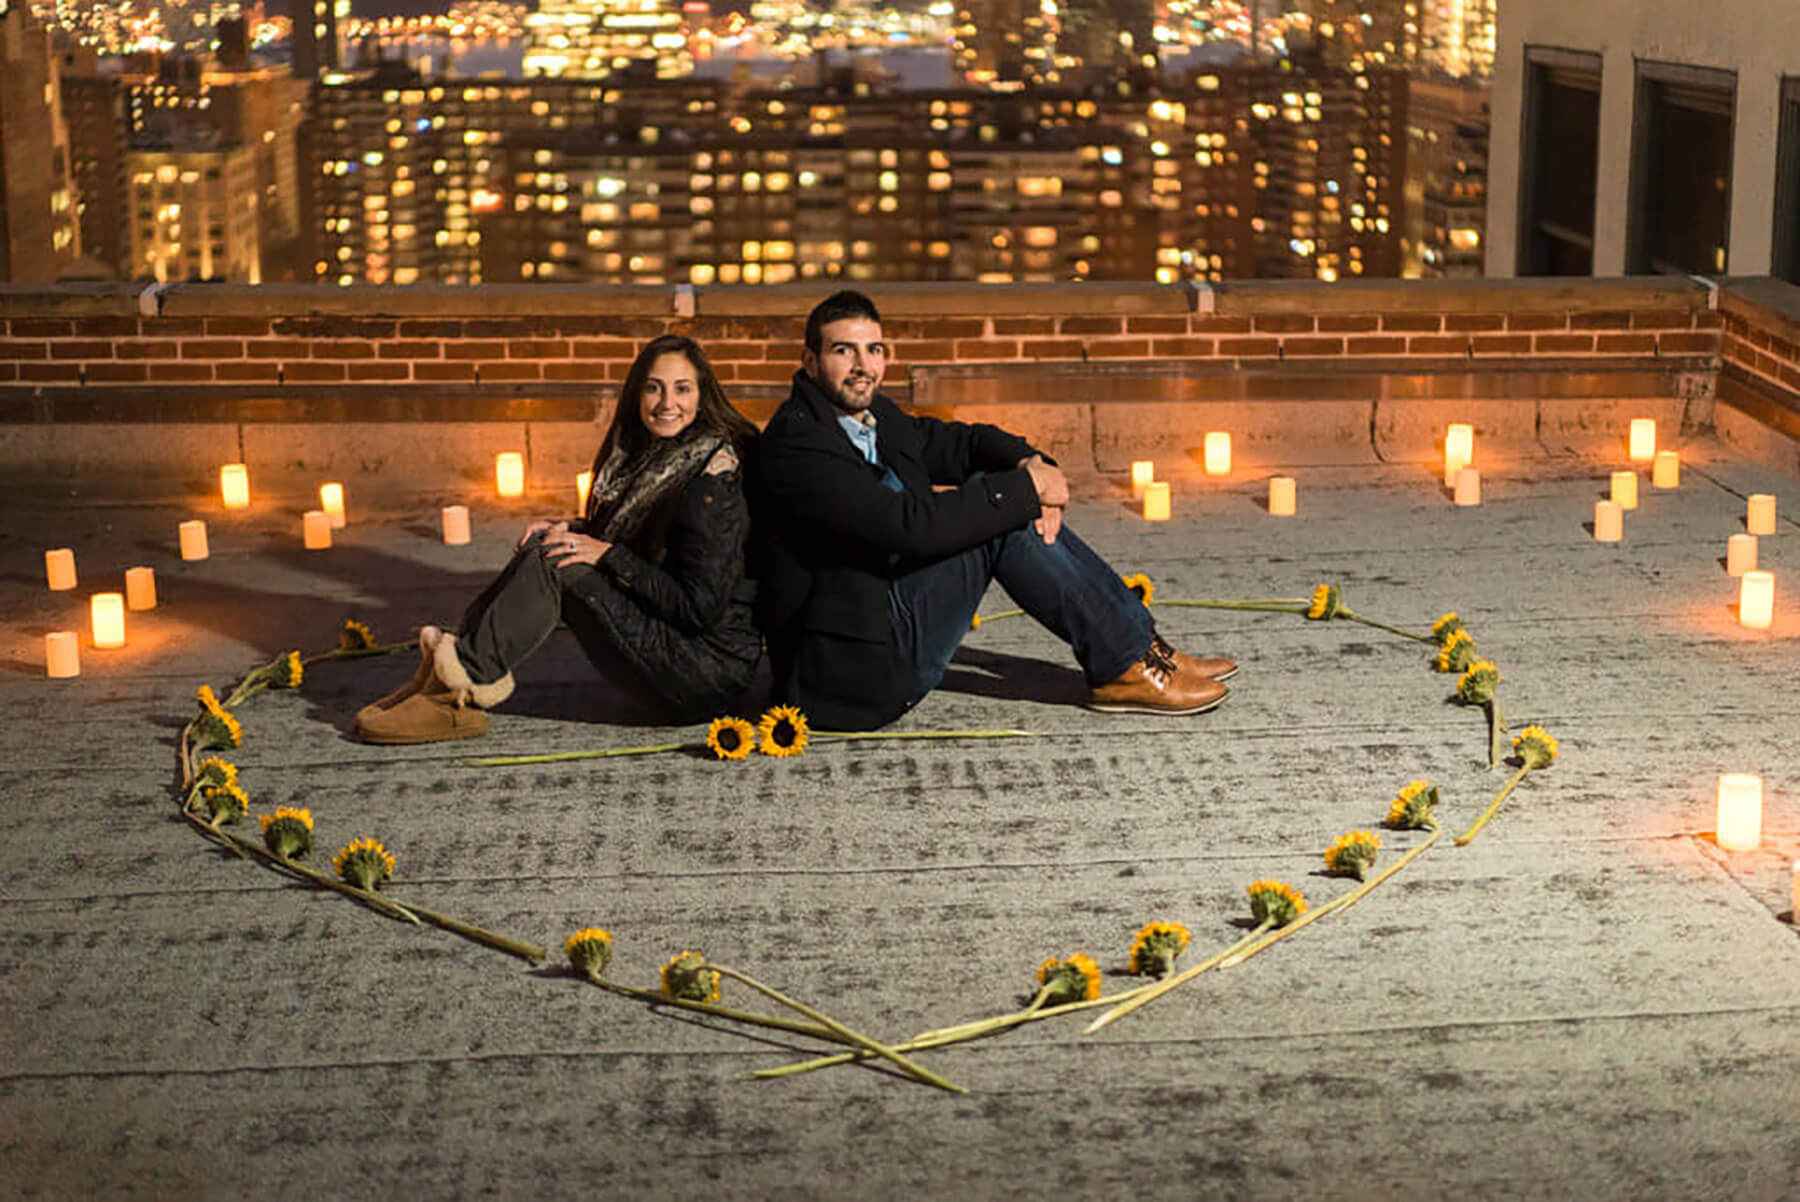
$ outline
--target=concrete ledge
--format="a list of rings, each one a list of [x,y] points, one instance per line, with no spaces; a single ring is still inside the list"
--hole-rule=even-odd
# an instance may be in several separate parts
[[[1754,461],[1796,477],[1800,477],[1800,438],[1769,424],[1738,406],[1735,401],[1722,395],[1715,407],[1713,428],[1718,438]]]
[[[162,291],[160,313],[166,317],[292,317],[317,316],[486,318],[491,317],[629,316],[666,317],[674,315],[673,288],[658,286],[509,285],[496,284],[473,287],[430,285],[400,287],[356,286],[339,288],[305,285],[264,285],[258,286],[177,284]]]
[[[839,288],[856,288],[872,298],[885,319],[1029,314],[1035,316],[1076,315],[1184,315],[1194,309],[1193,293],[1185,286],[1127,282],[1029,283],[986,285],[970,283],[862,282],[838,281],[796,284],[695,288],[698,314],[706,316],[754,316],[804,319],[814,305]]]
[[[1218,314],[1434,312],[1495,314],[1525,311],[1593,312],[1651,309],[1707,309],[1710,290],[1699,283],[1665,277],[1630,277],[1611,279],[1349,280],[1327,285],[1305,280],[1229,281],[1214,286]]]
[[[50,318],[134,316],[139,314],[138,297],[146,285],[113,283],[67,284],[50,287],[0,283],[0,317]]]

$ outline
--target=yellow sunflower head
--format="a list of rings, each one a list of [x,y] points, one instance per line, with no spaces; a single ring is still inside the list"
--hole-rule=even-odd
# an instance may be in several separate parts
[[[1364,879],[1366,871],[1375,863],[1381,843],[1379,836],[1368,830],[1352,830],[1338,837],[1323,853],[1328,872],[1353,876],[1359,881]]]
[[[1153,601],[1155,589],[1152,581],[1147,574],[1139,573],[1134,573],[1120,577],[1126,588],[1135,594],[1143,605],[1147,607],[1151,605]]]
[[[565,942],[564,949],[571,965],[576,971],[596,980],[609,965],[612,955],[612,936],[608,931],[598,928],[584,928],[570,935]]]
[[[978,613],[971,615],[970,631],[979,630],[982,623],[981,617]]]
[[[377,644],[371,628],[367,624],[351,619],[347,619],[339,635],[338,649],[345,651],[363,651],[376,649]]]
[[[300,687],[303,677],[303,666],[300,654],[297,650],[288,652],[276,659],[271,666],[269,680],[274,687],[291,689]]]
[[[200,761],[195,774],[195,782],[200,788],[215,787],[236,784],[238,777],[238,770],[234,764],[216,757],[208,757]]]
[[[759,748],[764,754],[779,757],[797,756],[805,752],[809,739],[809,726],[802,712],[796,706],[778,705],[763,714],[759,723]]]
[[[756,731],[747,720],[733,716],[723,716],[714,719],[709,726],[706,739],[706,747],[720,760],[739,760],[748,756],[756,745]]]
[[[1458,628],[1443,643],[1435,655],[1433,665],[1436,671],[1442,673],[1462,673],[1477,659],[1476,643],[1466,631]]]
[[[1254,882],[1247,887],[1253,915],[1258,923],[1270,922],[1275,927],[1287,926],[1308,909],[1302,893],[1280,880],[1266,879]]]
[[[1173,969],[1174,961],[1189,945],[1191,937],[1187,928],[1180,923],[1159,921],[1147,924],[1136,933],[1130,951],[1128,970],[1135,975],[1167,976]]]
[[[1441,646],[1446,645],[1454,634],[1464,631],[1464,626],[1455,612],[1448,612],[1441,615],[1433,624],[1431,628],[1432,638]]]
[[[1501,674],[1492,660],[1480,659],[1472,663],[1462,674],[1457,683],[1457,697],[1467,704],[1483,704],[1493,700],[1496,688],[1501,679]]]
[[[201,684],[196,691],[196,698],[203,711],[210,714],[223,713],[223,709],[214,691],[208,684]]]
[[[265,844],[272,853],[284,859],[300,859],[313,850],[313,818],[307,808],[277,807],[274,813],[259,816]]]
[[[235,823],[247,813],[250,803],[246,792],[235,783],[206,788],[202,791],[202,799],[215,825]]]
[[[720,974],[709,966],[704,956],[697,951],[684,951],[673,956],[661,970],[661,990],[664,996],[673,999],[704,1003],[716,1002],[720,996]]]
[[[1391,803],[1385,823],[1392,829],[1437,829],[1434,810],[1439,801],[1438,789],[1424,780],[1414,780],[1402,788]]]
[[[364,890],[374,890],[391,878],[397,862],[378,840],[366,837],[354,840],[339,851],[333,861],[333,868],[344,881]]]
[[[1336,583],[1320,583],[1314,590],[1310,605],[1305,615],[1309,620],[1329,620],[1339,616],[1343,609],[1341,591]]]
[[[193,729],[196,749],[241,747],[243,740],[242,722],[234,715],[215,703],[214,707],[203,712],[196,720]]]
[[[1526,765],[1534,769],[1546,768],[1559,757],[1558,741],[1540,726],[1532,725],[1523,729],[1513,740],[1513,749]]]
[[[1037,977],[1039,984],[1050,991],[1043,1004],[1053,1006],[1093,999],[1099,995],[1101,984],[1100,971],[1095,961],[1085,954],[1075,953],[1063,959],[1047,958],[1039,967]]]

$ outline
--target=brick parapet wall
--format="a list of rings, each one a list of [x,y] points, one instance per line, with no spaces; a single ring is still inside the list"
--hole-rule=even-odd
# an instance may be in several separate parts
[[[1790,437],[1800,438],[1800,287],[1767,278],[1728,282],[1722,294],[1721,398]]]

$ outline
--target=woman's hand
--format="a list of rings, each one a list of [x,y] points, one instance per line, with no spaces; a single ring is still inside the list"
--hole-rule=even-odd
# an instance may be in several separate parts
[[[597,565],[600,558],[613,546],[610,542],[571,532],[566,521],[549,524],[544,534],[542,545],[543,553],[559,569],[575,564]]]
[[[560,525],[566,527],[567,522],[560,522],[550,519],[541,519],[532,522],[524,529],[515,544],[514,551],[522,549],[533,536],[542,532],[547,532]]]

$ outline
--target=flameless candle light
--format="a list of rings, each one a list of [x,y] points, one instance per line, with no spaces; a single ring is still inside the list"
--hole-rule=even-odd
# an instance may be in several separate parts
[[[1763,794],[1762,779],[1753,773],[1725,773],[1719,777],[1717,796],[1717,841],[1720,847],[1736,851],[1754,850],[1760,844]]]
[[[447,545],[460,546],[470,542],[470,524],[469,511],[465,505],[443,506],[442,515],[443,541]]]
[[[1755,535],[1741,533],[1732,535],[1728,538],[1727,549],[1727,571],[1730,576],[1741,576],[1747,572],[1756,569],[1758,558],[1758,541]]]
[[[592,470],[586,470],[579,473],[576,479],[578,499],[577,513],[584,516],[587,510],[593,475]]]
[[[78,676],[80,672],[78,637],[75,631],[57,631],[45,635],[47,676],[51,678],[66,678]]]
[[[1652,471],[1652,484],[1656,489],[1671,489],[1679,487],[1680,466],[1678,453],[1672,450],[1663,450],[1655,453]]]
[[[1134,498],[1141,498],[1148,486],[1154,480],[1154,461],[1133,461],[1131,465],[1131,474],[1132,490]]]
[[[1478,506],[1481,502],[1481,493],[1480,476],[1477,469],[1465,466],[1457,471],[1454,487],[1454,502],[1458,507]]]
[[[321,510],[329,517],[331,527],[335,529],[345,528],[347,524],[344,487],[341,483],[330,482],[320,485]]]
[[[77,585],[77,573],[72,549],[66,548],[50,549],[45,552],[46,573],[49,590],[60,591],[74,589]]]
[[[206,526],[203,520],[196,519],[181,522],[178,527],[179,542],[181,558],[186,561],[205,560],[209,555],[209,550]]]
[[[1207,475],[1225,475],[1231,471],[1231,436],[1228,432],[1213,431],[1205,433],[1203,454],[1204,468]]]
[[[1596,501],[1594,520],[1594,537],[1597,542],[1617,542],[1622,539],[1623,511],[1617,503],[1609,500]]]
[[[1447,427],[1445,442],[1444,487],[1454,487],[1456,474],[1461,468],[1471,465],[1473,458],[1473,428],[1471,424],[1453,423]]]
[[[220,470],[221,489],[224,506],[228,509],[240,509],[247,508],[250,502],[247,468],[243,463],[225,464]]]
[[[1747,500],[1746,521],[1747,531],[1754,535],[1771,535],[1775,534],[1776,510],[1776,498],[1771,494],[1752,494]]]
[[[1638,507],[1638,477],[1636,471],[1616,471],[1611,474],[1611,500],[1620,506],[1621,510],[1631,510]]]
[[[303,546],[309,550],[328,549],[331,545],[331,520],[328,514],[321,510],[314,510],[303,513]]]
[[[1268,502],[1270,513],[1275,516],[1294,516],[1296,512],[1296,482],[1292,477],[1277,476],[1270,478]]]
[[[155,609],[157,601],[153,569],[144,565],[127,569],[125,575],[127,608],[136,611]]]
[[[524,467],[522,453],[506,452],[498,455],[496,465],[497,490],[501,497],[513,497],[522,496],[524,489]]]
[[[1766,629],[1771,626],[1775,587],[1774,574],[1765,570],[1748,570],[1740,578],[1739,619],[1741,626],[1753,629]]]
[[[1143,497],[1143,519],[1154,521],[1169,520],[1171,515],[1171,495],[1169,482],[1153,481],[1146,485]]]
[[[1655,420],[1646,418],[1631,419],[1629,430],[1629,458],[1633,461],[1650,461],[1655,457],[1656,431]]]
[[[115,592],[93,594],[90,600],[91,627],[93,645],[97,648],[120,648],[125,644],[124,621],[124,598],[122,594]]]

